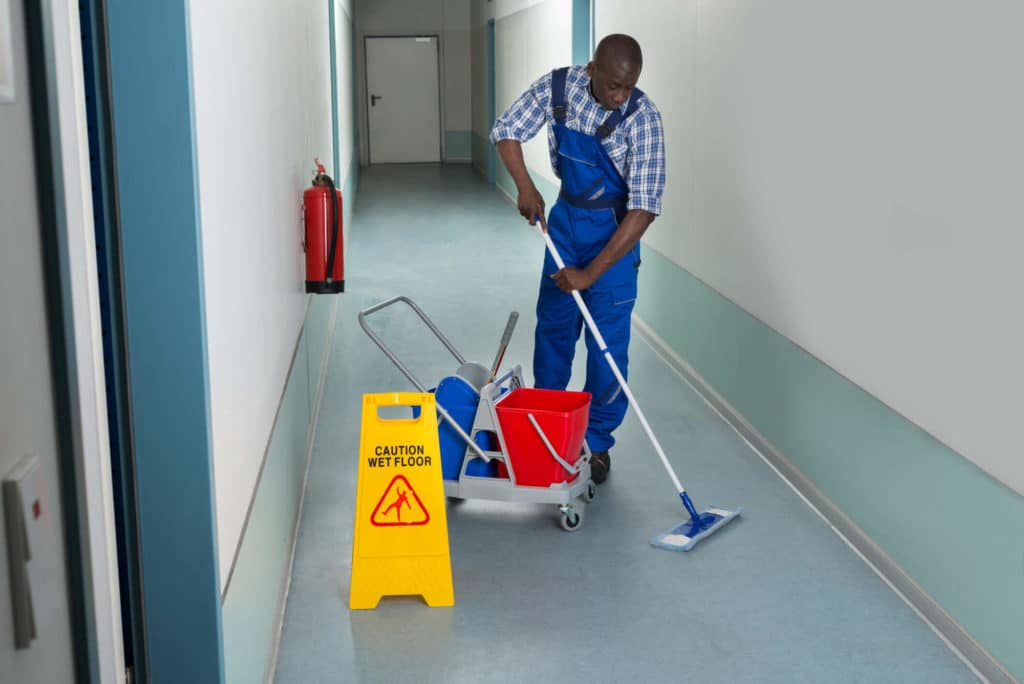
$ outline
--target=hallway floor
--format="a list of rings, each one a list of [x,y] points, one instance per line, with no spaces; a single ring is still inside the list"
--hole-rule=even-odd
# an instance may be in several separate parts
[[[285,684],[324,682],[513,682],[530,681],[750,683],[846,682],[945,683],[978,681],[972,673],[917,615],[635,334],[631,346],[630,385],[697,505],[744,506],[744,515],[686,555],[653,549],[647,539],[684,519],[678,499],[639,423],[631,413],[618,433],[611,474],[589,507],[583,529],[570,535],[558,528],[554,507],[470,501],[447,509],[456,607],[429,609],[417,598],[384,599],[375,611],[348,611],[348,592],[362,393],[413,389],[357,325],[358,310],[401,293],[417,302],[467,359],[490,364],[511,309],[522,314],[503,367],[522,364],[529,383],[535,296],[544,246],[509,205],[466,166],[413,166],[364,168],[346,259],[346,291],[340,302],[301,523],[275,681]],[[373,317],[374,325],[412,371],[429,386],[454,371],[452,359],[409,309],[397,305]],[[671,225],[655,223],[651,230],[671,230]],[[571,390],[583,384],[578,371]]]

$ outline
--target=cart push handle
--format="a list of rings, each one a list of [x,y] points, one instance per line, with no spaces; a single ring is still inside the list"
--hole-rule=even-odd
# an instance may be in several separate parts
[[[359,324],[366,333],[389,359],[420,392],[425,393],[430,392],[397,357],[394,353],[370,327],[367,320],[370,315],[401,301],[411,307],[460,364],[466,364],[465,359],[455,348],[420,307],[407,297],[399,295],[362,310],[358,315]],[[441,416],[469,446],[477,456],[489,462],[490,458],[465,432],[439,402],[436,406],[438,412]]]
[[[460,364],[465,364],[466,360],[423,311],[408,297],[399,295],[362,310],[358,315],[359,324],[366,333],[401,372],[420,392],[427,392],[427,389],[397,357],[391,349],[387,346],[376,332],[371,329],[367,320],[370,315],[399,302],[404,302],[413,310]]]

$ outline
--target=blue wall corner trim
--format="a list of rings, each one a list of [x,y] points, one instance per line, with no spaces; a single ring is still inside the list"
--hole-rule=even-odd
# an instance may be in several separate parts
[[[199,194],[197,182],[188,0],[154,3],[113,0],[106,3],[123,270],[130,401],[135,454],[149,681],[223,682],[223,651],[211,447]]]
[[[339,123],[337,69],[336,17],[335,12],[335,0],[327,0],[328,10],[329,36],[330,68],[331,100],[333,164],[331,174],[339,186],[343,182],[339,177],[341,170],[340,166],[339,137]]]
[[[591,51],[590,47],[591,37],[591,0],[573,0],[571,20],[572,32],[571,38],[572,60],[574,64],[586,64],[590,61]]]

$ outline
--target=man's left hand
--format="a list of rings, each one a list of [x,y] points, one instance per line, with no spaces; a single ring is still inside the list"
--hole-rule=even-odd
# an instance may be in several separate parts
[[[589,274],[586,270],[573,267],[566,267],[549,276],[563,292],[570,293],[574,290],[584,290],[590,287],[596,279]]]

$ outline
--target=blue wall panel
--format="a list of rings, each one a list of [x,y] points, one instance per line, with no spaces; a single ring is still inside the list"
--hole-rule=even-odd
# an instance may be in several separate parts
[[[119,200],[131,413],[135,454],[148,664],[151,681],[216,682],[223,679],[220,598],[213,494],[200,215],[195,160],[188,2],[141,3],[128,0],[110,0],[107,5],[109,50]]]

